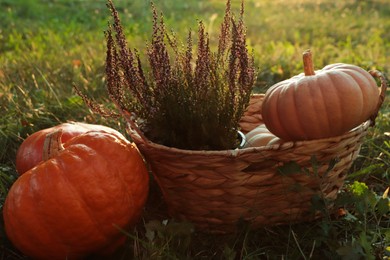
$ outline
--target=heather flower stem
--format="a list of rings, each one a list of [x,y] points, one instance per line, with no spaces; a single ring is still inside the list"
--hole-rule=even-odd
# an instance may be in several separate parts
[[[221,28],[217,52],[211,52],[209,36],[202,21],[198,22],[197,53],[195,58],[192,52],[193,43],[190,29],[185,47],[180,48],[175,35],[167,33],[163,17],[159,15],[152,2],[151,6],[153,25],[153,30],[151,40],[146,49],[148,65],[147,70],[142,65],[138,50],[133,51],[128,46],[118,13],[112,1],[108,0],[107,5],[113,18],[113,25],[109,24],[106,34],[107,46],[106,69],[107,87],[110,98],[133,128],[138,130],[140,135],[154,142],[178,148],[196,150],[203,149],[222,150],[235,148],[237,144],[237,130],[239,130],[239,121],[248,104],[255,78],[253,57],[248,54],[245,36],[245,29],[243,21],[244,10],[242,1],[239,19],[237,24],[231,11],[231,1],[227,0],[224,18]]]

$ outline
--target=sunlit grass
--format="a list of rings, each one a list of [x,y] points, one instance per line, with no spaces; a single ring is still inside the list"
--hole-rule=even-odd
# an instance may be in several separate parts
[[[106,100],[104,71],[105,45],[103,32],[106,28],[109,14],[104,1],[24,0],[1,0],[0,5],[0,147],[0,209],[4,201],[7,190],[16,178],[14,163],[16,150],[25,137],[37,130],[70,120],[75,120],[106,124],[118,128],[123,128],[123,123],[101,118],[91,113],[71,88],[74,83],[97,99]],[[316,222],[285,227],[272,227],[251,232],[243,228],[240,234],[221,236],[212,236],[192,232],[188,223],[162,222],[167,217],[155,186],[152,198],[147,206],[147,214],[135,233],[131,230],[128,245],[118,255],[123,259],[159,257],[177,259],[211,258],[224,259],[305,259],[337,259],[344,255],[352,258],[359,256],[365,259],[381,258],[388,254],[385,248],[390,245],[389,214],[378,215],[378,202],[390,181],[390,139],[385,133],[390,131],[390,103],[388,94],[387,99],[381,110],[375,127],[371,128],[360,154],[352,168],[347,184],[352,184],[356,181],[363,182],[375,193],[367,193],[358,201],[347,190],[337,203],[347,206],[350,211],[346,218],[337,219],[331,218]],[[301,52],[309,48],[313,50],[315,68],[319,69],[328,64],[339,62],[351,63],[367,69],[378,69],[390,76],[390,6],[387,0],[355,1],[299,0],[273,1],[245,0],[246,11],[245,22],[248,28],[248,47],[254,50],[256,64],[259,72],[255,90],[261,92],[276,82],[302,72]],[[196,30],[198,20],[203,20],[215,43],[224,8],[225,0],[182,1],[178,0],[155,0],[156,6],[163,12],[167,26],[177,32],[178,38],[184,40],[189,28]],[[117,4],[130,46],[144,51],[144,41],[150,39],[151,29],[149,1],[131,1],[117,0]],[[22,255],[14,249],[6,238],[0,223],[0,259],[21,259]],[[233,8],[239,8],[239,1],[233,0]]]

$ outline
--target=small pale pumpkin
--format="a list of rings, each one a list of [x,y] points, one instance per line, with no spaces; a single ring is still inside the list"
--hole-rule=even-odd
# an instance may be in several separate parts
[[[49,149],[45,149],[43,161],[19,177],[10,189],[5,202],[3,211],[5,228],[8,237],[15,246],[25,254],[35,259],[81,259],[92,253],[110,253],[125,241],[125,237],[122,231],[134,225],[140,216],[147,197],[149,184],[149,176],[143,160],[136,146],[123,138],[111,133],[96,131],[91,131],[69,139],[62,148],[60,139],[59,130],[48,139]]]
[[[266,128],[265,124],[261,124],[249,132],[245,135],[246,139],[246,144],[245,142],[244,148],[251,147],[257,147],[270,145],[275,144],[279,144],[283,141],[282,140],[273,134]]]
[[[375,80],[371,74],[357,66],[339,63],[326,66],[322,70],[314,71],[311,55],[311,51],[306,51],[303,56],[304,66],[304,72],[287,80],[277,83],[267,90],[262,106],[262,113],[264,122],[269,130],[274,134],[284,140],[307,140],[331,137],[340,135],[352,129],[370,118],[376,112],[379,101],[379,90]]]

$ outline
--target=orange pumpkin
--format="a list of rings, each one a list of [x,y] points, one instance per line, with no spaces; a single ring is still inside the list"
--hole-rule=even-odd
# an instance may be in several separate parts
[[[100,131],[122,135],[114,129],[101,125],[91,124],[76,122],[68,122],[70,123],[65,123],[49,128],[38,131],[27,137],[23,142],[19,148],[17,152],[16,159],[16,169],[19,174],[22,174],[35,166],[42,161],[43,146],[44,140],[47,134],[54,131],[62,129],[62,133],[61,143],[66,143],[70,139],[74,137],[89,131],[93,130]]]
[[[44,160],[36,166],[19,177],[9,191],[3,209],[5,228],[8,237],[17,248],[27,255],[34,259],[80,259],[92,253],[110,253],[125,241],[125,237],[121,230],[125,230],[134,225],[140,216],[148,194],[149,176],[143,160],[137,148],[131,143],[115,134],[97,131],[91,131],[80,135],[69,140],[61,147],[60,135],[58,130],[46,143],[50,145],[50,149],[44,149],[45,153]]]
[[[322,70],[314,71],[311,55],[311,51],[306,51],[303,56],[304,64],[304,72],[289,79],[276,84],[267,90],[262,106],[262,113],[264,122],[269,130],[274,134],[284,140],[307,140],[323,138],[341,135],[369,119],[376,111],[379,100],[379,90],[375,80],[367,71],[357,66],[339,63],[326,66]]]

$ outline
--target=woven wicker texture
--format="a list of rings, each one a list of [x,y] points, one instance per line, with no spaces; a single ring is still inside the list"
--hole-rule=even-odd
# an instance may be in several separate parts
[[[248,222],[253,228],[306,221],[315,219],[318,215],[311,210],[313,197],[317,196],[330,201],[334,200],[343,184],[347,172],[359,153],[360,148],[369,127],[372,122],[368,120],[344,135],[330,138],[310,141],[288,142],[271,146],[221,151],[195,151],[172,148],[154,143],[143,136],[133,123],[128,125],[128,132],[149,164],[166,202],[170,215],[178,219],[192,221],[199,230],[216,233],[226,233],[236,231],[238,221]],[[243,132],[249,131],[261,123],[261,103],[264,95],[253,95],[246,113],[240,122]],[[299,165],[303,170],[298,172],[294,166]]]

